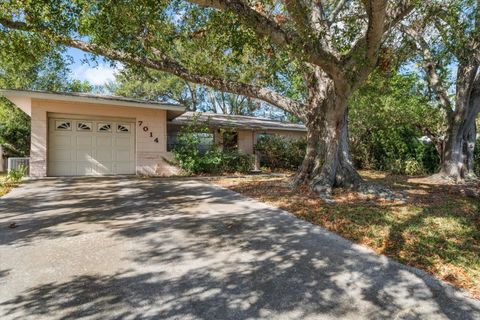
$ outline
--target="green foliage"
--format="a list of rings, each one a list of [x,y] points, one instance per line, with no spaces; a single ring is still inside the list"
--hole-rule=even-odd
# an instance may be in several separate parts
[[[237,151],[221,151],[216,145],[212,144],[204,150],[200,147],[206,135],[211,134],[207,124],[199,124],[197,120],[198,117],[194,117],[191,123],[183,127],[177,138],[176,144],[173,151],[175,159],[183,170],[190,174],[197,174],[201,173],[218,174],[225,172],[236,172],[245,173],[251,170],[253,166],[253,156],[240,153]]]
[[[220,151],[222,157],[221,166],[223,172],[228,172],[232,173],[235,172],[243,173],[247,173],[252,170],[254,161],[253,156],[246,154],[241,153],[237,151]]]
[[[278,169],[296,170],[301,164],[305,155],[306,145],[306,138],[296,139],[288,138],[275,135],[264,135],[258,139],[255,148],[261,153],[261,165],[269,168],[273,170]]]
[[[13,156],[23,157],[29,155],[30,145],[30,120],[29,116],[9,102],[4,98],[0,98],[0,143],[4,148],[4,155],[7,157],[15,157]]]
[[[20,165],[17,169],[10,170],[7,175],[6,179],[6,183],[17,183],[23,179],[23,178],[26,174],[28,168],[24,165]]]
[[[201,85],[190,83],[173,75],[163,72],[152,70],[148,70],[134,66],[126,66],[116,77],[115,82],[109,83],[107,86],[110,91],[117,95],[170,103],[177,103],[183,106],[188,110],[193,111],[208,111],[217,112],[225,114],[246,115],[251,115],[259,109],[266,110],[273,108],[264,104],[247,97],[229,93],[214,90]]]
[[[61,48],[53,46],[49,43],[34,36],[28,37],[22,33],[14,31],[7,32],[0,32],[0,88],[57,91],[90,91],[91,87],[85,82],[70,79],[68,75],[68,61],[63,57]],[[3,145],[6,157],[20,156],[18,157],[28,156],[30,147],[30,117],[4,98],[0,96],[0,145]]]
[[[205,89],[197,85],[189,83],[177,77],[167,73],[151,70],[147,70],[133,66],[126,66],[123,70],[116,75],[115,82],[108,85],[110,91],[117,95],[163,102],[174,102],[180,104],[190,110],[196,110],[199,103],[205,99]]]
[[[440,110],[430,104],[424,95],[417,78],[413,76],[397,74],[385,75],[373,74],[365,86],[355,94],[349,106],[349,122],[352,157],[356,166],[360,168],[390,171],[397,174],[415,174],[432,173],[436,171],[439,161],[438,155],[433,144],[424,142],[419,139],[429,132],[437,134],[442,130],[443,121]]]

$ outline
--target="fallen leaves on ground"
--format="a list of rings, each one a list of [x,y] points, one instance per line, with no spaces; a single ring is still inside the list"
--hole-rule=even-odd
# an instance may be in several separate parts
[[[359,195],[355,193],[338,190],[333,197],[335,204],[326,204],[306,187],[294,189],[289,187],[289,176],[250,176],[214,179],[215,183],[245,195],[288,211],[300,218],[339,234],[355,242],[368,246],[377,252],[391,257],[401,262],[424,270],[443,280],[469,291],[474,298],[480,299],[480,200],[478,196],[479,185],[445,185],[424,177],[410,177],[389,175],[381,172],[364,171],[362,174],[366,180],[386,185],[398,191],[404,191],[408,199],[403,202]]]

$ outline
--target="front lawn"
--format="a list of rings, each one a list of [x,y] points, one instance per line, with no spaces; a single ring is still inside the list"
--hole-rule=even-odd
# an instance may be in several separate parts
[[[220,178],[213,181],[218,184],[245,195],[286,210],[305,220],[323,227],[355,242],[368,246],[377,252],[391,257],[401,262],[424,270],[443,280],[469,291],[473,297],[480,299],[480,199],[478,195],[479,185],[467,187],[452,185],[445,186],[436,184],[426,179],[397,176],[390,176],[376,172],[361,172],[367,180],[375,181],[406,192],[407,198],[406,202],[388,201],[362,197],[352,193],[339,192],[334,195],[335,204],[331,205],[326,204],[306,189],[293,190],[288,187],[288,177],[276,177],[254,176],[238,178]]]
[[[6,173],[1,173],[0,171],[0,197],[4,196],[6,194],[12,190],[15,187],[19,185],[19,182],[17,182],[7,181],[7,177]]]

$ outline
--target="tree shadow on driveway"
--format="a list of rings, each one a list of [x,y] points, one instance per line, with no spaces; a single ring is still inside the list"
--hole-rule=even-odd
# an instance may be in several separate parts
[[[129,250],[122,255],[117,271],[97,273],[86,272],[18,289],[14,281],[29,281],[17,278],[14,265],[0,264],[0,270],[13,269],[0,280],[0,315],[7,319],[43,318],[56,319],[252,319],[260,318],[281,319],[413,319],[417,318],[480,319],[480,303],[466,298],[453,288],[418,270],[401,265],[281,211],[245,198],[233,192],[197,181],[181,180],[116,178],[90,179],[35,180],[0,201],[0,253],[3,257],[13,250],[23,250],[62,239],[71,251],[76,249],[76,239],[87,234],[97,235],[99,249],[105,243],[129,243]],[[13,219],[20,225],[15,229],[4,228]],[[39,270],[32,269],[29,277],[34,277]]]

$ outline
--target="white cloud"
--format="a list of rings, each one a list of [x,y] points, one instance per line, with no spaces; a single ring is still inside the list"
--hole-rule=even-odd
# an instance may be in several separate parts
[[[109,65],[105,64],[101,64],[96,67],[94,67],[87,65],[83,64],[75,67],[72,71],[74,79],[83,80],[89,81],[88,82],[93,85],[103,85],[110,81],[115,80],[115,75],[118,71],[122,69],[121,65],[113,68]]]

